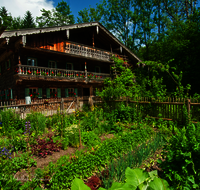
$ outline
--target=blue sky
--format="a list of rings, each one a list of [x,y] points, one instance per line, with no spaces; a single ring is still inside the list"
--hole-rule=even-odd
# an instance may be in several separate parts
[[[65,3],[66,1],[69,5],[72,12],[72,13],[75,17],[76,18],[78,17],[78,13],[79,11],[84,9],[85,8],[89,8],[90,4],[91,6],[91,7],[95,8],[96,7],[96,3],[100,3],[100,0],[66,0]],[[53,3],[54,1],[53,5],[56,6],[58,3],[59,2],[63,1],[61,0],[54,0]]]

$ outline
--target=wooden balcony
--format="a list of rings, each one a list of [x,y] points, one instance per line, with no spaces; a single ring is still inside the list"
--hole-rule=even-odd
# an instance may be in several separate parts
[[[85,71],[71,70],[61,69],[55,68],[51,68],[34,66],[22,65],[18,65],[18,66],[15,71],[17,75],[22,75],[43,77],[55,78],[72,79],[86,80],[88,81],[97,80],[102,81],[106,78],[110,77],[110,74],[102,73],[89,72]]]
[[[65,45],[65,53],[73,54],[86,57],[90,58],[94,58],[99,60],[110,61],[112,60],[110,59],[114,54],[110,52],[96,48],[91,47],[82,45],[83,44],[77,44],[73,42],[66,42]]]

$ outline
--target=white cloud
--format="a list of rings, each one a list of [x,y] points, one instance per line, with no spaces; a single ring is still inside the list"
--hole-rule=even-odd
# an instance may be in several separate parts
[[[29,10],[32,14],[33,17],[36,18],[36,16],[41,16],[41,11],[39,11],[43,8],[47,10],[52,10],[54,8],[53,5],[53,1],[41,0],[0,0],[1,2],[0,7],[5,6],[5,7],[8,11],[8,13],[11,13],[12,17],[16,17],[21,16],[19,17],[23,18],[27,10]]]

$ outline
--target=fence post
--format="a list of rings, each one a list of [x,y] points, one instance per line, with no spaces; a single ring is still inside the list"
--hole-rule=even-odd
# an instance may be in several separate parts
[[[188,113],[188,117],[190,117],[190,99],[187,99],[187,107]]]
[[[126,100],[126,107],[128,107],[128,105],[129,97],[127,95]]]
[[[93,100],[91,96],[89,98],[89,104],[92,108],[93,106]]]
[[[64,109],[64,99],[62,97],[60,107],[60,113],[63,113]]]
[[[75,111],[79,110],[79,97],[77,97],[75,107]]]

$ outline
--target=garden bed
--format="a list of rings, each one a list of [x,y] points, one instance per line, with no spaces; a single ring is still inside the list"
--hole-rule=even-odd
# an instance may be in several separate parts
[[[15,119],[14,123],[19,123],[15,130],[11,128],[7,130],[14,134],[7,134],[3,131],[5,135],[1,136],[1,142],[0,146],[4,146],[10,143],[20,150],[17,152],[13,152],[10,159],[9,158],[3,159],[4,164],[10,164],[9,169],[7,166],[7,175],[0,174],[5,178],[1,180],[2,186],[6,184],[10,186],[11,190],[14,186],[18,189],[34,188],[38,187],[52,189],[57,189],[62,188],[69,189],[74,176],[78,176],[83,179],[90,176],[98,169],[102,169],[113,159],[117,158],[120,154],[125,153],[144,142],[148,143],[151,139],[156,130],[148,125],[140,122],[138,123],[126,123],[106,120],[102,117],[101,112],[92,112],[90,113],[76,113],[72,116],[56,115],[45,120],[45,124],[41,115],[33,115],[27,118],[29,120],[18,120],[11,115],[10,119]],[[40,140],[46,147],[41,156],[39,152],[35,155],[33,155],[33,147],[35,146],[41,148],[40,146],[36,145]],[[57,152],[47,150],[48,144],[47,142],[51,141],[51,137],[48,136],[51,135],[53,140],[54,148],[56,150],[56,144],[61,144],[57,148]],[[16,159],[18,156],[21,160],[21,165],[16,166]],[[7,137],[8,140],[3,143],[2,138]],[[80,135],[81,134],[82,145],[80,146]],[[27,127],[22,131],[24,123]],[[14,162],[11,165],[9,160]],[[28,129],[29,125],[31,126],[30,130]],[[25,157],[20,158],[22,154]],[[68,177],[66,179],[65,177],[67,173]],[[30,153],[27,157],[26,153]],[[24,159],[27,161],[25,165]],[[10,177],[15,179],[7,179]],[[15,134],[20,133],[22,134],[15,135]]]

